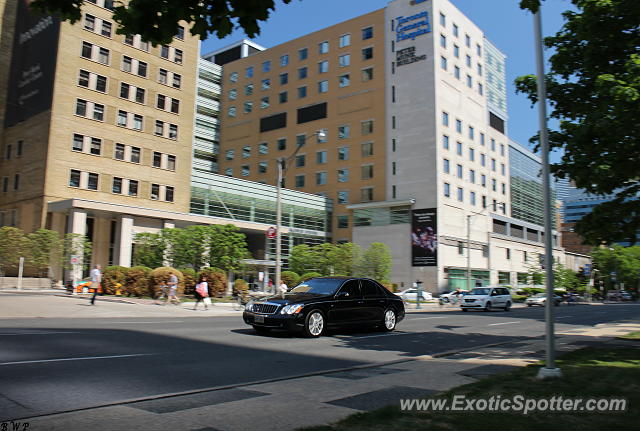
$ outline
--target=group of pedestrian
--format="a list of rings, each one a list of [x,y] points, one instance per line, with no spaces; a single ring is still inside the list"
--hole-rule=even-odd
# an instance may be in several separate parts
[[[178,282],[179,281],[177,275],[172,271],[166,284],[161,285],[161,290],[162,294],[159,300],[164,301],[163,305],[171,303],[178,305],[180,304],[180,300],[177,296]]]

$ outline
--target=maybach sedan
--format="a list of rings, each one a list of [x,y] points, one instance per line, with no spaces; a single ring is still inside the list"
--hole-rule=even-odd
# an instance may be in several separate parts
[[[335,277],[319,277],[304,281],[287,293],[270,297],[257,301],[251,301],[246,305],[243,317],[245,323],[252,326],[258,332],[265,332],[271,329],[282,329],[290,331],[301,332],[308,337],[318,337],[324,333],[327,328],[332,328],[356,325],[376,326],[386,331],[393,331],[397,323],[404,318],[405,312],[402,300],[375,281],[367,278]]]

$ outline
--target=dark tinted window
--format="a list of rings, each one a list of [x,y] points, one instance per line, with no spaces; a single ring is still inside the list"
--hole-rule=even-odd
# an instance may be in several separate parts
[[[346,292],[349,294],[348,299],[359,298],[361,297],[360,291],[359,284],[357,280],[348,280],[341,288],[339,293]]]
[[[504,134],[504,120],[503,120],[494,114],[490,112],[490,119],[489,117],[491,127]]]
[[[318,104],[303,108],[299,108],[297,111],[297,123],[299,124],[308,122],[328,117],[327,116],[327,102]]]
[[[383,295],[383,294],[379,287],[373,281],[367,280],[361,280],[361,287],[364,298],[379,297]]]
[[[341,279],[334,279],[314,278],[301,283],[291,290],[291,292],[296,293],[304,293],[325,294],[327,295],[335,293],[343,280]]]
[[[287,121],[287,117],[286,113],[281,113],[279,114],[273,115],[269,117],[265,117],[260,119],[260,133],[265,132],[286,127]]]

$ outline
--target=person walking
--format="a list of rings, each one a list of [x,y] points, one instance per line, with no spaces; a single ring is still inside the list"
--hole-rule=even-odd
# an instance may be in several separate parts
[[[193,309],[196,310],[199,303],[202,302],[206,311],[208,308],[205,298],[208,298],[208,285],[206,276],[202,275],[199,282],[196,286],[195,290],[195,294],[196,302]]]
[[[284,296],[287,292],[288,291],[288,287],[286,283],[283,281],[281,281],[281,283],[279,287],[279,292],[282,298],[284,298]]]
[[[173,271],[170,274],[168,285],[169,287],[169,291],[166,299],[166,303],[173,303],[177,306],[180,302],[177,297],[178,279],[177,275]]]
[[[93,295],[90,301],[90,305],[95,305],[95,299],[99,292],[101,285],[101,265],[96,264],[93,270],[92,268],[90,275],[91,277],[91,286],[93,290]]]

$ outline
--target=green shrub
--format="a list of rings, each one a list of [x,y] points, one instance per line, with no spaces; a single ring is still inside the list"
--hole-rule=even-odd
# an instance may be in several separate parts
[[[151,271],[149,279],[148,289],[149,294],[153,299],[161,295],[161,287],[164,285],[168,285],[171,273],[175,273],[178,278],[178,289],[177,293],[180,295],[184,293],[183,274],[179,270],[169,267],[160,267]]]
[[[311,278],[320,277],[323,275],[317,272],[307,272],[301,276],[299,281],[305,281],[311,279]]]
[[[184,279],[183,278],[184,290],[184,295],[191,296],[195,295],[195,287],[198,281],[198,275],[194,269],[190,268],[179,269],[183,273]]]
[[[234,295],[239,295],[244,296],[247,294],[249,286],[248,285],[246,281],[242,279],[236,279],[234,282],[233,287],[233,291]]]
[[[112,295],[116,293],[117,284],[121,285],[120,289],[123,291],[126,283],[126,278],[129,268],[120,266],[110,266],[106,267],[102,275],[102,288],[104,293]]]
[[[222,269],[216,268],[203,268],[200,272],[200,276],[204,275],[207,277],[209,296],[214,297],[222,297],[226,296],[227,286],[227,278],[226,274]]]
[[[141,297],[148,294],[149,290],[149,274],[152,269],[141,266],[136,266],[128,269],[125,279],[124,292],[127,296],[132,296]]]
[[[539,288],[522,288],[521,290],[523,291],[525,295],[533,295],[537,293],[541,293],[545,292],[545,289]]]
[[[298,283],[300,281],[300,277],[296,272],[290,271],[285,271],[281,272],[281,280],[290,288],[295,287]]]

